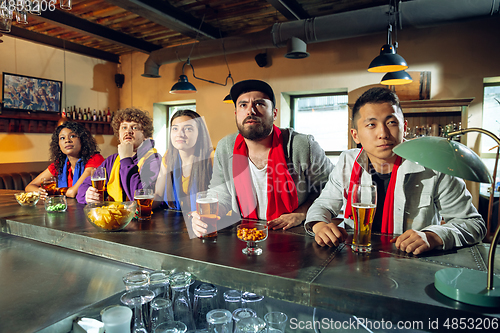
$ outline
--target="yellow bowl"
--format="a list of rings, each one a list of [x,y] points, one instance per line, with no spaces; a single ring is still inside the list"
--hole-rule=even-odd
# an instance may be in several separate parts
[[[136,207],[136,201],[116,202],[104,201],[106,202],[97,202],[88,204],[84,208],[84,213],[87,220],[90,223],[99,230],[104,231],[118,231],[124,229],[131,221],[135,215]]]
[[[40,196],[39,192],[19,192],[21,193],[16,193],[14,194],[17,201],[21,206],[35,206],[39,200]]]

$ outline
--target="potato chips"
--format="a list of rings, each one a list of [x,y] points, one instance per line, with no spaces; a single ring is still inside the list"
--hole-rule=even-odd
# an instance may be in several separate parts
[[[121,204],[111,204],[107,206],[97,207],[91,209],[88,214],[88,218],[96,225],[101,228],[108,230],[114,230],[119,228],[122,224],[126,223],[129,219],[131,214],[136,213],[127,209]]]
[[[15,194],[15,196],[18,202],[23,205],[32,205],[36,203],[39,199],[40,195],[38,192],[29,192],[27,193],[19,193]]]

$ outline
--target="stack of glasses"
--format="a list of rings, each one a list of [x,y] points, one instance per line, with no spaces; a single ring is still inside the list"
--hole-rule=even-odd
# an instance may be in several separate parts
[[[195,282],[192,274],[185,272],[174,273],[164,270],[150,272],[142,270],[128,273],[123,279],[127,291],[120,297],[121,301],[125,306],[112,306],[102,311],[102,319],[107,333],[123,332],[140,333],[174,333],[199,332],[222,333],[284,333],[288,316],[281,312],[270,312],[264,315],[263,304],[264,297],[253,293],[234,290],[228,290],[223,294],[224,302],[224,309],[220,308],[218,288],[212,284],[206,283],[199,284],[194,290],[194,298],[192,303],[188,288]]]

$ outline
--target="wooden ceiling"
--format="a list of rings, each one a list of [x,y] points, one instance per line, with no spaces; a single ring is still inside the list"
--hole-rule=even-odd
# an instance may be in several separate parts
[[[149,53],[160,48],[176,46],[202,40],[241,35],[263,30],[271,26],[275,23],[320,16],[388,4],[389,0],[105,0],[72,0],[72,11],[60,10],[58,4],[55,11],[45,10],[41,16],[29,15],[27,25],[14,22],[11,34],[23,38],[31,39],[36,41],[117,62],[119,55],[134,51]]]

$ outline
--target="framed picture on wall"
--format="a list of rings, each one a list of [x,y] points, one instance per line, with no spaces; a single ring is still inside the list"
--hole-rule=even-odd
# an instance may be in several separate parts
[[[3,101],[3,109],[17,111],[36,111],[53,112],[58,113],[61,109],[62,81],[52,80],[41,78],[8,73],[4,72],[3,77],[2,93]]]

